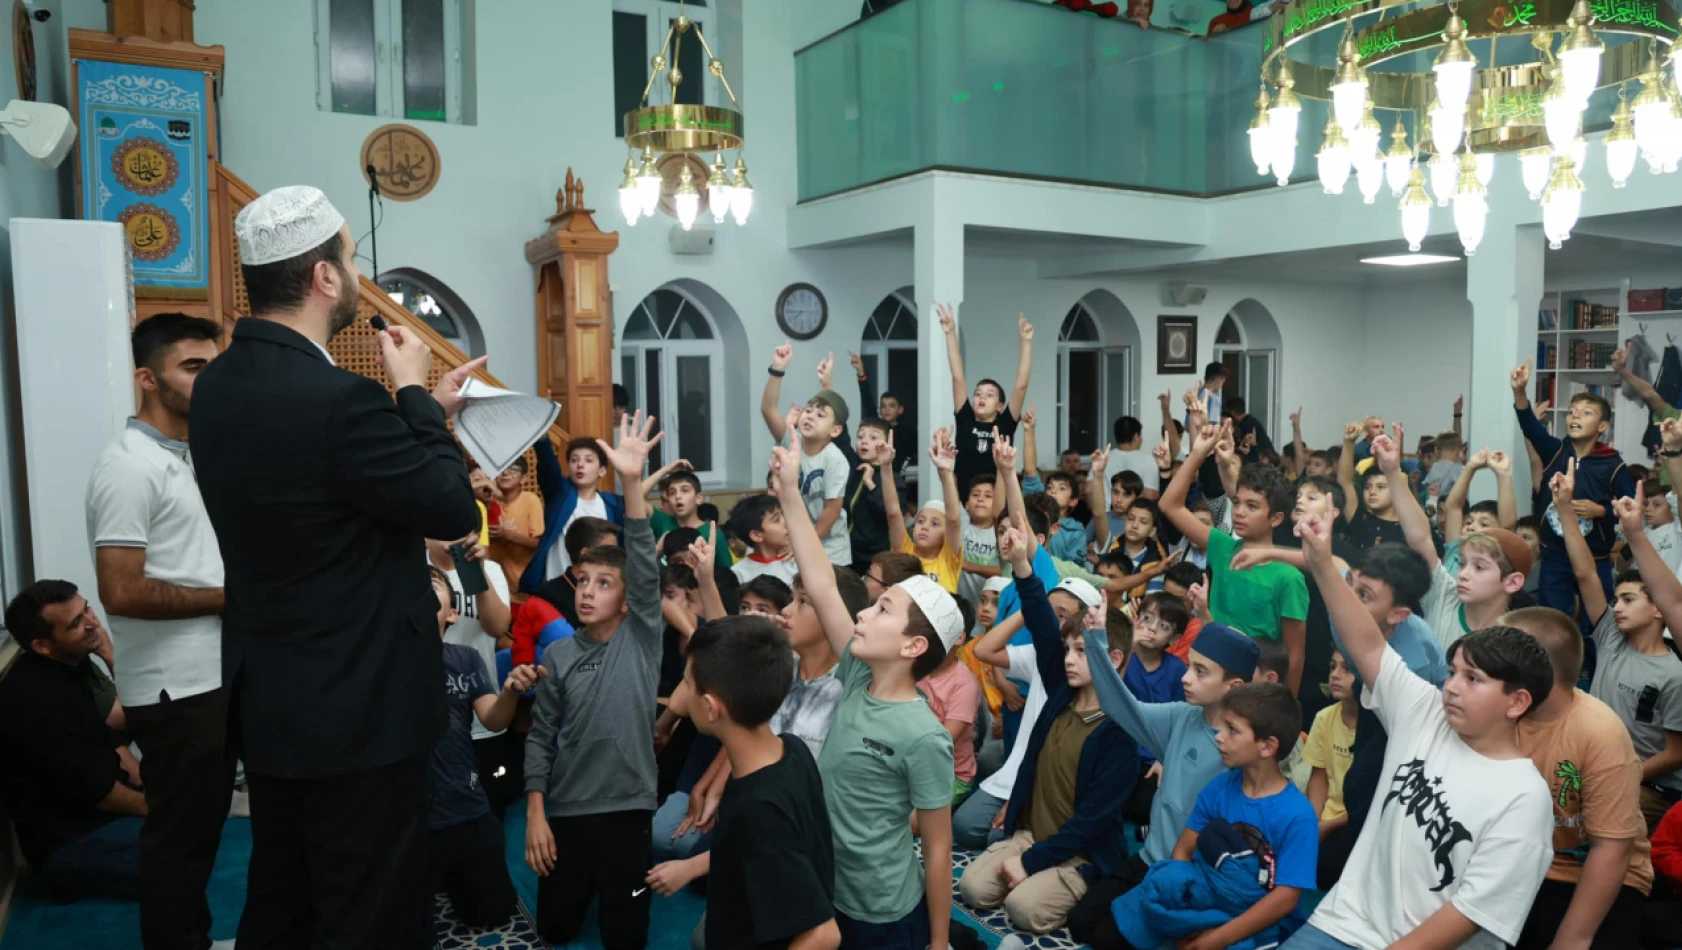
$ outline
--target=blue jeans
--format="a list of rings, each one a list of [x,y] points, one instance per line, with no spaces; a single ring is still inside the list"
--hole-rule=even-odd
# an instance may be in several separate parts
[[[46,861],[44,870],[54,902],[67,903],[86,898],[108,898],[138,900],[140,895],[139,840],[144,818],[122,816],[60,846]]]
[[[671,836],[686,817],[691,795],[685,792],[673,792],[653,815],[652,842],[653,859],[655,863],[688,858],[710,847],[710,836],[692,830],[674,841]]]
[[[1344,943],[1330,936],[1311,925],[1304,925],[1288,940],[1281,946],[1280,950],[1359,950],[1355,946]]]
[[[993,829],[992,822],[1006,802],[982,790],[979,785],[972,793],[954,812],[952,818],[953,841],[955,845],[973,851],[981,851],[1004,836],[1002,829]]]
[[[840,950],[927,950],[930,937],[929,918],[926,898],[920,900],[910,913],[896,921],[880,924],[853,920],[837,909],[835,917],[840,933]]]

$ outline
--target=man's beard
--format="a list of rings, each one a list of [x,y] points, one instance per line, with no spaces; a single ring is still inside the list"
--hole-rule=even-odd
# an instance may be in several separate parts
[[[358,285],[350,282],[348,270],[335,265],[343,279],[346,294],[336,301],[333,309],[329,315],[328,336],[329,340],[356,321],[359,301]]]
[[[184,418],[188,415],[190,404],[190,394],[173,388],[161,376],[158,380],[158,392],[159,400],[164,408]]]

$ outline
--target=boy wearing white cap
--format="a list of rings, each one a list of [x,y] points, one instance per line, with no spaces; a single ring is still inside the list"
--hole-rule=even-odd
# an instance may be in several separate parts
[[[915,524],[908,533],[897,489],[889,480],[884,480],[882,487],[884,505],[886,509],[891,549],[916,556],[921,562],[928,578],[953,595],[957,594],[963,571],[963,540],[959,520],[961,511],[954,469],[958,455],[956,447],[949,442],[947,429],[936,431],[928,452],[942,487],[942,499],[925,502],[917,513]]]
[[[798,456],[780,447],[774,450],[771,468],[807,599],[812,603],[840,660],[843,695],[819,760],[835,843],[835,905],[842,946],[881,950],[917,950],[947,946],[951,911],[951,803],[954,763],[951,738],[918,693],[915,682],[936,669],[962,632],[962,618],[953,597],[927,577],[913,577],[886,590],[875,604],[853,617],[839,594],[832,569],[798,488]],[[917,821],[923,842],[923,862],[917,860],[908,813]]]

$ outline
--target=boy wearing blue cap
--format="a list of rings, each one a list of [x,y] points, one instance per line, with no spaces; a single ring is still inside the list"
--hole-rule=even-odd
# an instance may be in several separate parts
[[[1188,654],[1187,670],[1182,682],[1187,702],[1142,703],[1127,689],[1120,673],[1101,664],[1092,664],[1091,677],[1103,712],[1162,763],[1160,784],[1151,808],[1149,834],[1142,851],[1124,863],[1119,871],[1093,882],[1069,916],[1070,935],[1098,950],[1120,950],[1126,946],[1111,914],[1111,902],[1141,882],[1152,864],[1171,858],[1204,787],[1225,769],[1216,740],[1221,704],[1230,690],[1252,681],[1260,652],[1256,641],[1223,623],[1206,623]],[[1089,638],[1088,650],[1104,650],[1101,634],[1096,646]]]

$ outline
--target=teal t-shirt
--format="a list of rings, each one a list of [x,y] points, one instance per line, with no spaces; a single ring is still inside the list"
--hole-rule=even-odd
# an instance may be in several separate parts
[[[910,914],[924,894],[923,870],[914,850],[910,824],[911,811],[949,806],[953,795],[954,757],[951,736],[922,699],[887,703],[868,694],[873,675],[866,664],[853,658],[850,645],[838,665],[843,693],[819,760],[834,842],[834,902],[836,909],[855,920],[872,923],[892,923]]]
[[[1285,619],[1306,620],[1309,601],[1305,578],[1301,571],[1284,563],[1270,562],[1236,573],[1230,567],[1233,556],[1242,548],[1242,542],[1226,532],[1216,529],[1211,531],[1207,550],[1211,581],[1209,608],[1215,620],[1239,630],[1254,638],[1281,639],[1281,621]]]
[[[657,539],[679,527],[675,517],[663,511],[655,510],[650,519],[651,529]],[[726,539],[721,539],[715,549],[715,562],[717,566],[728,569],[733,565],[734,559]],[[704,522],[699,527],[699,533],[710,540],[711,530],[708,523]]]

